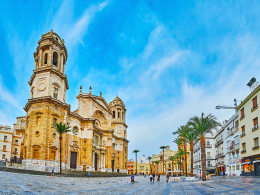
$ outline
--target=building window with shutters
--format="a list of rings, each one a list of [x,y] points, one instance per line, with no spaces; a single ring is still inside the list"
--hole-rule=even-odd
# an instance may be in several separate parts
[[[5,154],[2,154],[2,159],[5,159]]]
[[[253,141],[254,143],[254,147],[251,149],[254,150],[259,149],[259,140],[257,136],[256,139],[255,137]]]
[[[245,125],[241,127],[241,131],[242,131],[241,137],[244,137],[246,134],[245,129]]]
[[[253,119],[253,126],[252,131],[254,131],[258,129],[258,117],[257,117]]]
[[[240,111],[241,116],[240,119],[241,120],[245,118],[244,109],[243,107]]]
[[[6,152],[6,145],[3,145],[3,152]]]
[[[252,105],[251,112],[252,112],[258,108],[257,100],[257,96],[253,98],[252,101]]]
[[[4,136],[4,141],[7,141],[7,136]]]

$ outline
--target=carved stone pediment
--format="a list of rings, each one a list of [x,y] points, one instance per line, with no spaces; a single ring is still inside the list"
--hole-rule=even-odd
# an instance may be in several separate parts
[[[79,150],[78,142],[76,141],[74,141],[70,146],[70,151],[73,152],[78,152]]]

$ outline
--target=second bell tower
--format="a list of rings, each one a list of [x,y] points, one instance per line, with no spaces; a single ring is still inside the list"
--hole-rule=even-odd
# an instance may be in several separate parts
[[[69,87],[68,84],[67,78],[65,74],[65,68],[66,62],[68,57],[67,50],[64,44],[64,40],[59,37],[56,33],[51,30],[51,31],[42,36],[38,42],[38,46],[34,55],[35,63],[35,67],[34,72],[29,82],[30,86],[30,99],[43,97],[50,96],[55,99],[59,100],[64,103],[66,102],[66,92]]]

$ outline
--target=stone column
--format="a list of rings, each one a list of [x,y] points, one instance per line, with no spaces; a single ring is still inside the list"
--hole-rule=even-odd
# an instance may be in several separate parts
[[[61,57],[60,64],[60,72],[63,73],[63,60],[64,56],[63,58],[64,54],[61,54],[60,57]]]
[[[53,59],[53,55],[52,46],[50,46],[49,49],[50,53],[49,54],[49,61],[48,59],[49,63],[49,66],[52,66]]]
[[[42,49],[41,48],[39,52],[38,65],[39,63],[39,68],[42,67]]]

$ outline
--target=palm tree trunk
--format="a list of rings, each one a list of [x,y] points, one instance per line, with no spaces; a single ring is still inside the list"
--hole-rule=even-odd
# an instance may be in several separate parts
[[[186,148],[186,143],[184,143],[184,147],[185,157],[185,165],[186,177],[188,176],[187,173],[187,161]]]
[[[193,177],[193,144],[191,141],[190,145],[191,157],[191,177]]]
[[[172,171],[174,171],[174,161],[172,161]]]
[[[137,152],[136,154],[136,176],[137,174]]]
[[[202,170],[202,181],[206,181],[206,161],[205,146],[205,139],[203,136],[201,139],[201,154]]]
[[[182,164],[181,160],[181,156],[180,159],[180,176],[181,174],[181,162]]]
[[[61,162],[62,148],[62,136],[60,136],[60,176],[61,174]]]
[[[157,176],[158,174],[158,163],[157,165]]]
[[[163,150],[163,175],[164,173],[164,148]]]
[[[182,163],[183,171],[183,177],[184,175],[184,164],[185,162],[183,157],[182,159],[182,161],[183,165]]]

